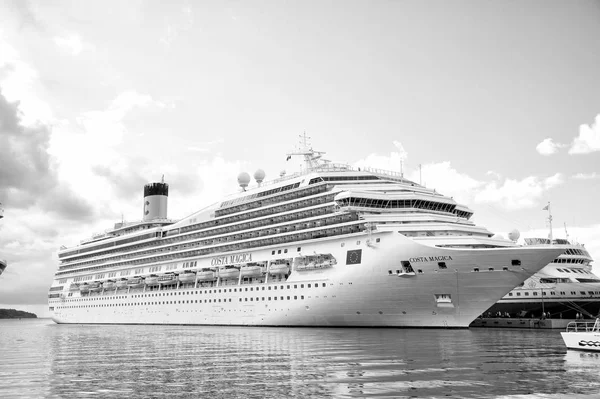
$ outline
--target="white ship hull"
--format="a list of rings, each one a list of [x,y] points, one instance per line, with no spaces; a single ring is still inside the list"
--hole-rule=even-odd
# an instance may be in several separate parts
[[[53,320],[57,323],[221,325],[260,326],[413,327],[465,327],[513,288],[554,259],[562,250],[553,248],[519,247],[484,249],[457,249],[433,247],[407,238],[395,232],[381,232],[373,235],[359,234],[294,243],[244,252],[251,255],[253,261],[275,260],[283,255],[273,255],[273,250],[288,250],[289,259],[306,254],[332,254],[339,262],[332,267],[312,270],[293,270],[285,282],[269,275],[264,282],[252,284],[216,281],[211,287],[189,285],[183,288],[151,291],[147,288],[114,290],[82,296],[63,297],[50,300]],[[347,264],[347,252],[362,249],[360,264]],[[415,273],[402,273],[401,261],[410,260]],[[212,257],[198,258],[198,269],[210,266]],[[438,262],[442,258],[446,264],[447,269],[439,269]],[[295,252],[300,245],[303,253]],[[518,258],[520,265],[511,264]]]

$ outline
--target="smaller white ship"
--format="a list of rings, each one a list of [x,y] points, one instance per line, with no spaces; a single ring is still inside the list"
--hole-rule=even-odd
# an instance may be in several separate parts
[[[600,352],[600,319],[596,319],[596,322],[585,322],[577,321],[569,323],[565,332],[561,332],[562,338],[567,348],[571,349],[589,351]]]

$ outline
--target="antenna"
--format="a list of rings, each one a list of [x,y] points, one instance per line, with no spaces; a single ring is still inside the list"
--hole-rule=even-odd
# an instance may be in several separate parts
[[[291,159],[292,156],[300,155],[304,157],[305,164],[307,171],[318,167],[326,164],[331,161],[322,159],[322,155],[326,152],[317,151],[313,150],[310,144],[309,140],[311,137],[306,135],[306,131],[301,135],[299,135],[300,139],[300,147],[297,151],[291,152],[287,154],[287,160]]]
[[[419,164],[419,185],[422,185],[422,164]]]
[[[566,238],[567,242],[569,238],[569,234],[568,234],[566,222],[564,222],[564,226]]]

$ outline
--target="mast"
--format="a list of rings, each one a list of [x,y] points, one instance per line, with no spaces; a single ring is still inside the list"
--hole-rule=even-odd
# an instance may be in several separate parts
[[[300,139],[300,148],[296,151],[287,153],[287,160],[291,159],[292,156],[303,156],[304,158],[305,166],[308,171],[315,168],[328,162],[330,162],[321,158],[325,152],[313,150],[310,144],[309,140],[311,137],[306,135],[306,131],[301,135],[299,135]]]
[[[553,241],[552,222],[552,217],[550,203],[549,201],[548,204],[542,209],[548,211],[548,215],[549,231],[549,235],[550,243],[552,246]]]

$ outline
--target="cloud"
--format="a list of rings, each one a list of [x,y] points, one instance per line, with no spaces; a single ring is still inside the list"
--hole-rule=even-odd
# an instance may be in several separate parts
[[[404,160],[407,158],[408,154],[401,143],[402,142],[396,141],[394,139],[393,143],[396,148],[397,148],[399,155],[402,160]]]
[[[416,182],[422,179],[422,184],[443,194],[452,197],[458,201],[464,203],[468,203],[472,202],[474,193],[481,189],[484,183],[456,170],[449,161],[437,163],[431,163],[422,165],[421,171],[417,170],[413,170],[408,173],[406,177]]]
[[[578,173],[572,176],[572,179],[583,180],[591,180],[593,179],[600,178],[600,174],[595,173],[597,172],[592,172],[590,173]]]
[[[581,125],[579,131],[579,136],[575,138],[569,150],[569,154],[585,154],[593,152],[600,151],[600,113],[595,117],[595,121],[590,125]]]
[[[564,177],[558,173],[554,175],[543,179],[533,176],[526,177],[521,180],[507,179],[500,184],[495,181],[487,183],[484,186],[475,196],[475,202],[482,203],[487,203],[499,205],[506,210],[513,210],[531,208],[539,204],[542,194],[546,191],[564,182]]]
[[[193,11],[190,5],[185,5],[180,9],[179,9],[175,15],[167,18],[166,24],[163,35],[160,37],[159,42],[168,47],[178,38],[181,33],[184,33],[190,29],[194,23]]]
[[[553,138],[546,138],[536,146],[536,149],[539,154],[546,156],[548,156],[556,153],[561,148],[566,146],[563,144],[553,142]]]
[[[0,86],[2,89],[2,94],[6,100],[10,102],[19,101],[19,109],[22,113],[20,116],[21,124],[28,126],[32,126],[41,123],[49,123],[54,119],[50,106],[44,101],[36,90],[36,86],[39,81],[39,75],[36,69],[26,62],[23,61],[16,49],[6,42],[2,35],[2,31],[0,31]]]
[[[3,151],[2,164],[0,171],[0,197],[7,206],[24,209],[37,204],[42,209],[60,214],[65,217],[87,217],[92,215],[91,208],[80,198],[59,182],[55,165],[47,151],[49,146],[50,134],[49,128],[42,125],[35,127],[24,127],[20,121],[20,114],[17,103],[9,103],[0,91],[0,147]],[[61,199],[66,200],[72,206],[64,207],[56,202]]]
[[[78,35],[74,34],[69,36],[63,37],[58,36],[54,37],[54,41],[57,46],[64,51],[65,51],[74,56],[79,55],[82,51],[84,46],[81,39]]]
[[[464,204],[480,203],[493,204],[510,211],[536,207],[539,203],[542,196],[546,191],[564,183],[564,176],[559,173],[544,178],[534,176],[530,176],[519,179],[502,178],[499,174],[491,171],[486,174],[490,180],[479,180],[472,177],[455,169],[449,161],[425,164],[420,169],[411,169],[406,171],[405,177],[415,182],[422,180],[422,184],[443,194],[451,197]],[[383,155],[371,154],[365,158],[354,163],[353,167],[369,167],[394,171],[399,170],[400,153],[392,153],[387,156]]]
[[[207,153],[212,151],[214,151],[210,148],[218,144],[222,144],[225,140],[221,138],[213,140],[206,142],[202,142],[195,144],[197,145],[188,146],[187,149],[189,151]]]

